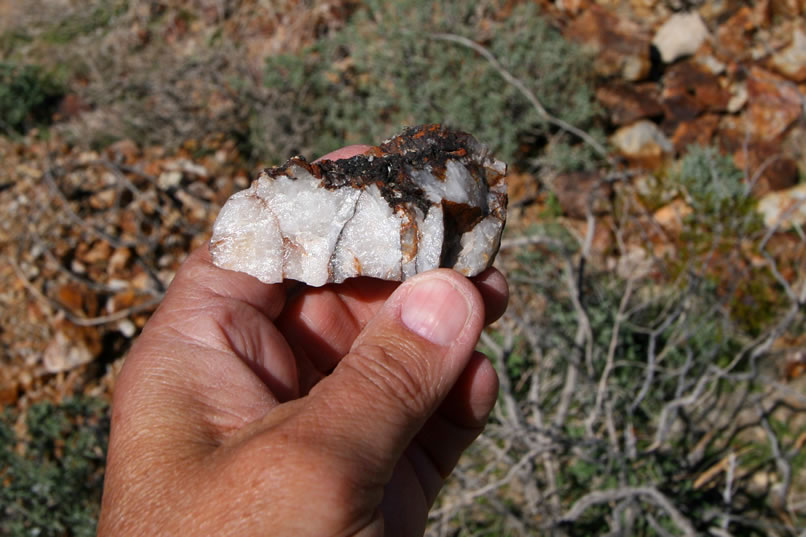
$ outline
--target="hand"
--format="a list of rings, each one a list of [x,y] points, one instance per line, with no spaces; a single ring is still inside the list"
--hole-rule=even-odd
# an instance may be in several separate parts
[[[497,398],[497,376],[486,357],[474,351],[482,326],[498,318],[506,307],[507,285],[501,273],[491,269],[471,281],[451,270],[441,269],[417,276],[402,284],[362,278],[320,288],[284,284],[266,285],[247,275],[212,266],[206,246],[193,253],[178,272],[163,301],[130,352],[115,389],[111,433],[99,535],[249,535],[338,536],[423,535],[428,510],[461,453],[480,432]],[[350,147],[329,158],[350,156]]]

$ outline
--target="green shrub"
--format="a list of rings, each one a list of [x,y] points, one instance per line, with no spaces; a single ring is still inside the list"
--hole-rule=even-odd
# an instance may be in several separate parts
[[[57,104],[64,93],[64,89],[53,78],[40,67],[35,65],[22,65],[0,62],[0,130],[8,134],[21,133],[34,126],[50,122],[53,113]]]
[[[576,281],[591,334],[578,343],[580,314],[574,304],[562,268],[569,250],[558,241],[521,260],[521,271],[509,275],[517,307],[531,302],[521,297],[541,297],[542,307],[523,309],[491,334],[492,347],[482,348],[494,358],[505,389],[520,417],[514,419],[503,399],[485,434],[506,446],[508,459],[477,451],[458,471],[465,495],[469,486],[484,487],[497,480],[491,472],[473,482],[475,469],[490,465],[507,477],[500,489],[485,496],[491,502],[476,517],[491,526],[508,519],[502,507],[510,497],[516,498],[520,528],[515,534],[602,535],[618,534],[651,537],[684,534],[674,517],[678,514],[701,535],[718,526],[736,536],[766,535],[768,527],[781,530],[776,534],[795,537],[758,482],[767,477],[784,479],[769,443],[759,433],[758,402],[771,409],[769,421],[793,472],[802,468],[804,460],[793,447],[803,430],[804,408],[775,410],[774,395],[760,396],[771,380],[757,371],[745,332],[722,306],[709,281],[692,279],[684,290],[658,286],[650,279],[636,281],[626,303],[627,283],[608,273],[588,272]],[[581,514],[568,521],[562,517],[580,499],[630,488],[652,489],[667,499],[674,512],[639,493],[592,503]],[[735,473],[720,472],[708,481],[702,477],[732,454],[736,454]],[[530,464],[515,466],[531,450],[537,453]],[[544,494],[532,503],[518,498]],[[791,522],[795,527],[804,522],[803,517]],[[472,531],[459,531],[456,535],[473,535]]]
[[[691,146],[680,164],[679,172],[670,176],[693,210],[685,219],[679,248],[680,252],[675,268],[677,272],[685,271],[684,283],[692,278],[705,280],[710,284],[709,288],[732,313],[732,320],[752,334],[756,334],[781,310],[776,305],[782,303],[780,286],[767,267],[753,262],[752,256],[760,257],[759,244],[765,231],[762,219],[757,210],[757,201],[751,194],[743,172],[736,168],[730,156],[721,154],[718,149],[711,147]]]
[[[48,402],[33,405],[26,414],[27,433],[25,438],[17,438],[12,427],[18,416],[8,410],[0,415],[0,527],[0,535],[15,537],[36,535],[40,537],[73,536],[94,536],[99,511],[108,434],[107,404],[100,400],[82,397],[73,397],[58,406]],[[21,453],[15,449],[18,441],[25,447]]]
[[[267,60],[265,82],[288,113],[278,124],[267,125],[272,116],[255,126],[258,140],[264,140],[273,161],[288,157],[276,153],[271,140],[278,135],[298,139],[298,152],[322,153],[347,143],[374,143],[396,133],[404,125],[440,122],[472,133],[507,162],[524,157],[520,149],[525,139],[547,138],[550,130],[524,96],[513,86],[505,81],[489,62],[469,47],[435,38],[436,33],[452,33],[485,45],[501,64],[528,87],[551,113],[582,128],[589,127],[595,115],[589,58],[552,28],[531,2],[516,6],[510,14],[498,20],[493,2],[478,3],[413,0],[392,3],[372,0],[354,15],[342,31],[324,38],[302,53],[281,55]]]
[[[731,156],[721,154],[716,147],[689,146],[686,156],[681,161],[680,170],[677,180],[684,190],[693,209],[700,213],[711,213],[718,217],[725,216],[737,209],[747,210],[753,203],[743,179],[744,175],[734,164]]]

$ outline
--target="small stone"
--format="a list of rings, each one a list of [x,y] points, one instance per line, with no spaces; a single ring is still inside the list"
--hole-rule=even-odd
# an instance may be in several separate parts
[[[806,373],[806,351],[800,349],[787,352],[784,359],[783,372],[785,377],[790,380],[797,379]],[[801,450],[806,443],[806,434],[803,434],[798,438],[803,440],[800,441],[800,448]]]
[[[719,125],[720,117],[715,114],[707,114],[692,120],[679,123],[672,138],[672,142],[675,148],[678,152],[682,152],[690,145],[709,145]]]
[[[747,103],[749,97],[746,84],[738,83],[731,86],[731,96],[727,106],[727,112],[734,114],[742,110]]]
[[[90,265],[105,263],[111,254],[112,249],[109,243],[104,240],[95,241],[89,248],[83,247],[87,245],[84,243],[76,250],[76,255],[83,264]]]
[[[166,190],[178,187],[181,183],[183,175],[181,171],[175,171],[166,171],[160,174],[157,180],[157,183],[160,189]]]
[[[20,384],[17,379],[9,378],[0,378],[0,406],[4,407],[15,404],[18,400]]]
[[[645,120],[641,120],[631,125],[618,129],[611,139],[614,146],[627,158],[646,167],[657,167],[667,155],[671,155],[674,151],[673,145],[655,123]]]
[[[131,307],[135,304],[138,295],[131,289],[124,288],[121,292],[111,296],[107,299],[105,306],[107,313],[114,313],[125,309]]]
[[[106,148],[106,152],[108,156],[113,162],[117,161],[121,161],[127,164],[131,164],[135,162],[140,155],[140,150],[137,144],[133,141],[129,139],[125,139],[115,142]]]
[[[209,171],[203,166],[186,159],[178,159],[178,160],[166,163],[165,168],[169,171],[179,171],[190,175],[194,175],[203,178],[209,177]]]
[[[770,66],[779,73],[791,80],[798,82],[802,82],[806,81],[806,34],[800,29],[794,29],[792,41],[789,47],[774,55],[770,61]]]
[[[126,267],[131,257],[131,251],[125,247],[120,247],[115,249],[109,258],[107,266],[107,271],[110,276],[119,275]]]
[[[726,110],[730,97],[729,91],[723,88],[718,77],[704,70],[692,61],[686,61],[673,66],[668,70],[663,79],[664,90],[661,98],[669,120],[692,119],[702,111],[719,112]]]
[[[515,207],[524,207],[529,205],[540,197],[540,186],[538,181],[532,174],[524,173],[510,172],[507,177],[510,208]]]
[[[794,17],[806,13],[806,0],[770,0],[770,9],[773,14],[788,17]]]
[[[92,164],[98,161],[100,157],[98,153],[94,151],[86,151],[80,153],[77,158],[77,162],[80,164]]]
[[[758,24],[756,13],[748,6],[742,6],[738,11],[719,27],[717,34],[717,41],[726,54],[730,55],[732,60],[736,61],[746,59],[748,55],[751,33],[757,28]]]
[[[726,69],[726,64],[719,60],[711,54],[701,54],[693,58],[694,62],[706,71],[714,75],[721,75],[725,73]]]
[[[743,143],[734,150],[733,157],[734,163],[738,169],[747,170],[749,180],[755,181],[753,194],[758,197],[762,196],[772,191],[786,190],[798,183],[798,172],[797,163],[789,156],[781,152],[779,143],[755,141],[751,140]]]
[[[597,100],[606,108],[609,113],[611,122],[617,125],[626,125],[641,119],[657,117],[663,115],[664,111],[659,101],[659,95],[655,83],[637,84],[616,83],[599,88],[596,93]]]
[[[581,43],[595,54],[594,68],[601,76],[620,76],[629,81],[643,80],[649,74],[651,66],[650,55],[650,36],[642,27],[626,18],[619,17],[597,5],[593,5],[570,23],[566,31],[566,37]]]
[[[223,207],[214,225],[210,248],[216,266],[248,273],[269,284],[293,278],[316,287],[360,275],[398,281],[437,267],[450,267],[470,277],[491,266],[497,252],[506,216],[506,164],[491,157],[487,149],[468,134],[443,128],[440,124],[412,128],[361,155],[341,160],[309,163],[301,157],[292,158],[284,166],[264,170],[250,188],[233,195]]]
[[[54,120],[59,121],[67,121],[76,119],[84,113],[92,109],[91,108],[90,104],[77,94],[71,93],[66,95],[65,95],[59,103],[56,111],[54,114]]]
[[[96,331],[80,327],[71,326],[66,323],[62,322],[62,327],[57,330],[42,356],[42,360],[45,371],[49,373],[57,373],[71,370],[92,361],[100,349],[100,337]]]
[[[772,192],[761,198],[758,204],[758,211],[762,216],[767,227],[772,228],[776,226],[780,231],[785,231],[793,227],[803,227],[806,223],[806,183],[804,183],[783,191]]]
[[[557,9],[564,12],[568,13],[573,16],[577,15],[582,11],[590,7],[588,0],[557,0],[556,5]]]
[[[680,233],[683,228],[684,219],[693,212],[692,208],[682,200],[677,199],[657,210],[653,215],[654,220],[663,228],[667,231],[673,233]]]
[[[187,187],[187,192],[196,198],[206,201],[211,201],[215,199],[215,192],[209,186],[204,183],[200,181],[196,181],[191,183]]]
[[[118,322],[117,326],[118,330],[124,337],[128,338],[132,338],[136,333],[137,329],[135,325],[131,320],[127,319],[123,319]]]
[[[91,195],[89,199],[89,204],[91,208],[98,210],[103,210],[111,208],[115,201],[117,193],[115,188],[106,188]]]
[[[184,189],[176,191],[176,198],[181,202],[186,215],[192,222],[197,222],[204,221],[208,211],[207,206],[204,202],[198,199]]]
[[[652,42],[659,52],[663,61],[667,63],[671,63],[680,58],[694,54],[699,48],[708,36],[708,30],[704,22],[696,12],[689,13],[677,13],[671,16],[658,30]]]
[[[76,259],[72,259],[70,267],[73,272],[77,274],[85,274],[87,270],[85,265]]]
[[[84,301],[84,289],[78,283],[68,283],[60,286],[57,292],[57,298],[59,302],[67,308],[73,311],[80,311],[83,309]]]
[[[17,174],[29,177],[37,180],[41,178],[43,174],[43,172],[37,168],[24,164],[19,164],[16,168]]]
[[[771,141],[777,138],[787,130],[791,124],[803,114],[803,104],[801,95],[797,89],[769,72],[757,67],[753,67],[747,82],[749,101],[749,116],[751,123],[751,133],[758,139]]]
[[[602,215],[608,213],[612,208],[610,201],[612,193],[612,188],[610,184],[603,181],[601,175],[597,172],[573,172],[560,174],[551,181],[551,188],[565,214],[572,218],[585,219],[589,212],[594,215]]]

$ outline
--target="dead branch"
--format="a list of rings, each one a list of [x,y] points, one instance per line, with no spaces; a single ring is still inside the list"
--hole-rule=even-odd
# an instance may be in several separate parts
[[[561,519],[561,523],[569,523],[578,520],[586,510],[595,505],[617,501],[630,497],[644,497],[654,503],[663,510],[675,524],[686,536],[694,537],[698,534],[691,523],[671,502],[666,496],[653,487],[625,487],[623,488],[591,492],[576,501]]]
[[[487,48],[469,39],[459,35],[448,33],[433,33],[425,35],[433,39],[455,43],[471,49],[486,59],[502,78],[518,90],[530,103],[543,120],[576,136],[592,147],[595,151],[611,165],[615,164],[604,147],[585,131],[576,127],[565,121],[550,114],[545,108],[534,93],[524,83],[509,72]]]

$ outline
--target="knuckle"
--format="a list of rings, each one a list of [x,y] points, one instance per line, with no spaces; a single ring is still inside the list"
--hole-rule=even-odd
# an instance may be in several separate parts
[[[365,385],[376,391],[381,400],[392,400],[392,403],[412,414],[419,415],[427,408],[432,397],[431,376],[426,359],[418,350],[404,347],[397,352],[390,352],[385,346],[366,344],[353,349],[349,360],[343,362],[366,380]]]

